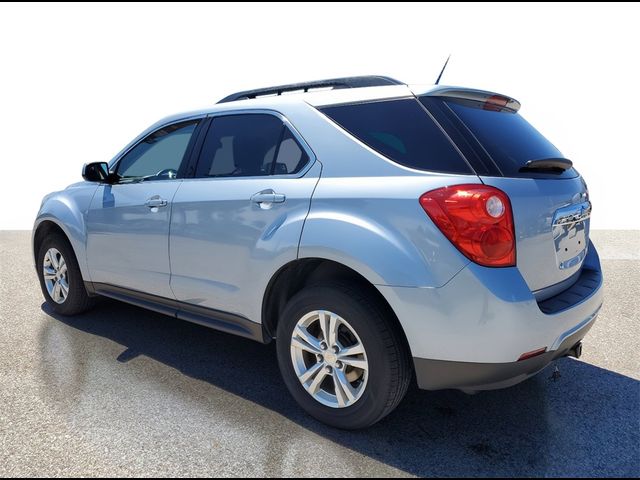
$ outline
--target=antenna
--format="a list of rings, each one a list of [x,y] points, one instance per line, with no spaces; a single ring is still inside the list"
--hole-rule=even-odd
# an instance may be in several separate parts
[[[449,54],[448,58],[447,58],[443,67],[435,83],[435,85],[438,85],[441,78],[447,66],[449,60],[451,56],[451,54]]]

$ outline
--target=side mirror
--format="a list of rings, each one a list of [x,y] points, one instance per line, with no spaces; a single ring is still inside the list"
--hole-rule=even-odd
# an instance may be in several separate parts
[[[108,168],[108,164],[105,162],[92,162],[84,165],[82,171],[82,176],[84,180],[91,182],[107,182],[110,177]]]

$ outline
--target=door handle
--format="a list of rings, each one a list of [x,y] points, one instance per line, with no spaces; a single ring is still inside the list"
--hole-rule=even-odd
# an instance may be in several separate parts
[[[276,193],[272,190],[268,190],[266,191],[258,192],[251,197],[251,201],[260,205],[269,205],[273,203],[281,203],[285,202],[286,198],[285,194]]]
[[[145,202],[146,206],[152,209],[155,208],[163,207],[167,206],[167,201],[159,196],[154,196],[150,198]]]

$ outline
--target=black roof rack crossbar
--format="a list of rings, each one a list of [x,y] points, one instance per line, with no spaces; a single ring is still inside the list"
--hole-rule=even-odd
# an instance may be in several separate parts
[[[380,86],[397,85],[404,85],[404,83],[392,78],[384,76],[357,76],[331,79],[277,86],[239,92],[229,95],[216,103],[224,103],[246,99],[253,99],[260,96],[273,95],[281,95],[285,92],[289,92],[302,90],[306,93],[311,89],[332,87],[334,89],[354,88]]]

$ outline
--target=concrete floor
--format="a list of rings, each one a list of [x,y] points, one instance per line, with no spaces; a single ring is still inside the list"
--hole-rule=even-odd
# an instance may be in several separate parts
[[[469,396],[454,391],[432,392],[411,391],[397,411],[369,430],[349,433],[325,427],[306,415],[293,402],[280,379],[273,345],[265,346],[112,301],[104,301],[91,313],[75,318],[60,318],[45,307],[32,265],[28,232],[0,232],[0,476],[414,476],[640,476],[640,232],[594,232],[593,237],[601,251],[606,278],[606,300],[598,321],[586,340],[582,360],[560,359],[561,380],[552,382],[549,369],[531,380],[510,389]]]

